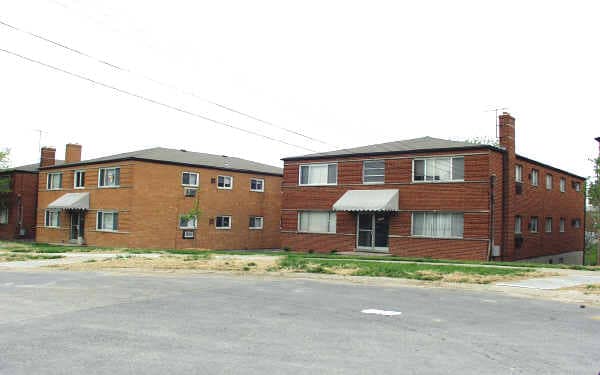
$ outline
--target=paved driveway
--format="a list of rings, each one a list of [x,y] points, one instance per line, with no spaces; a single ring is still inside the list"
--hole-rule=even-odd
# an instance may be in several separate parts
[[[497,294],[460,290],[371,286],[308,280],[212,275],[125,275],[52,271],[2,271],[0,275],[0,374],[378,374],[597,374],[600,369],[598,346],[600,335],[600,310],[572,304],[506,297]],[[403,312],[394,316],[361,313],[365,308]]]

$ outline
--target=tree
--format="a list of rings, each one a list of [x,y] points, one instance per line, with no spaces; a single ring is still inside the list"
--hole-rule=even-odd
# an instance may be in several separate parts
[[[8,176],[0,176],[0,193],[10,192],[10,177]],[[10,150],[6,149],[4,150],[0,150],[0,171],[8,167],[8,161],[9,151]],[[2,202],[0,202],[0,205],[2,205]]]
[[[592,206],[596,208],[600,208],[600,157],[592,160],[593,165],[594,169],[594,173],[595,177],[591,179],[588,183],[587,189],[587,194],[589,201]]]
[[[8,167],[9,156],[10,150],[8,149],[3,149],[5,150],[0,150],[0,169],[4,169]]]

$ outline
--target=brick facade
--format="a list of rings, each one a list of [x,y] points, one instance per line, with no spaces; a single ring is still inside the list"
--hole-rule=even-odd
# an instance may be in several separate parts
[[[0,192],[0,207],[6,207],[8,211],[7,223],[0,223],[0,239],[4,240],[23,239],[31,239],[35,238],[35,215],[37,199],[37,172],[29,172],[14,170],[0,173],[0,178],[8,179],[10,191],[4,193]]]
[[[355,251],[357,247],[357,213],[336,212],[336,233],[299,233],[298,228],[299,211],[331,211],[333,204],[348,190],[399,189],[399,211],[389,214],[389,252],[400,256],[487,260],[516,260],[583,249],[583,226],[574,229],[571,220],[578,219],[583,223],[584,198],[582,178],[516,155],[514,149],[514,118],[506,114],[500,117],[500,140],[502,148],[486,146],[447,150],[388,152],[382,155],[345,155],[337,157],[298,158],[284,159],[284,174],[282,188],[282,247],[300,251]],[[412,236],[412,213],[423,212],[456,212],[464,214],[463,238],[427,238]],[[412,182],[413,159],[437,156],[464,156],[464,181],[440,182]],[[299,166],[305,164],[337,162],[337,184],[332,186],[300,186],[299,181]],[[385,160],[385,184],[363,184],[363,160]],[[520,195],[515,190],[515,164],[522,164],[524,180],[533,168],[539,171],[539,187],[532,187],[528,180],[522,183]],[[523,219],[522,245],[515,249],[515,215],[522,215]],[[531,216],[539,216],[539,233],[528,232],[526,226]],[[554,189],[546,191],[544,179],[548,172],[554,176]],[[553,229],[551,233],[545,233],[545,217],[553,217]],[[501,247],[500,257],[491,257],[492,244]],[[565,233],[558,231],[560,217],[566,218]],[[559,191],[559,181],[561,177],[567,180],[565,193]],[[582,189],[576,192],[572,186],[573,181],[579,183]]]
[[[41,242],[69,243],[69,229],[70,212],[64,209],[60,213],[61,228],[45,227],[45,210],[51,202],[67,193],[90,192],[90,209],[85,212],[84,239],[86,244],[96,246],[143,248],[246,249],[280,248],[280,192],[281,176],[259,173],[245,172],[136,160],[122,160],[95,164],[58,167],[40,170],[37,219],[37,240]],[[187,214],[194,208],[197,198],[200,211],[194,239],[183,239],[183,231],[179,226],[179,216]],[[113,188],[98,188],[99,168],[120,167],[120,186]],[[101,210],[118,212],[118,230],[114,232],[97,230],[97,212]],[[199,184],[196,197],[185,197],[182,182],[182,172],[199,173]],[[46,180],[49,172],[63,172],[63,184],[61,190],[46,190]],[[231,229],[215,229],[215,218],[218,214],[232,216]],[[229,190],[217,188],[216,180],[218,175],[233,176],[233,187]],[[74,189],[74,171],[85,171],[85,185],[83,189]],[[250,192],[250,178],[264,179],[264,192]],[[263,229],[249,229],[249,216],[264,216]]]

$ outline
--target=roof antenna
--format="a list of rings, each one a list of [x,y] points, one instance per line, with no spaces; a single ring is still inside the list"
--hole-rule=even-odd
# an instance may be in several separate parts
[[[47,132],[46,132],[41,129],[33,129],[33,131],[35,131],[39,133],[38,146],[38,154],[41,150],[41,146],[42,134],[47,134]]]
[[[498,113],[499,111],[503,111],[509,109],[506,107],[498,107],[496,108],[491,109],[484,111],[487,112],[492,112],[492,110],[495,114],[495,120],[496,124],[495,129],[495,135],[497,140],[499,137],[499,126]]]

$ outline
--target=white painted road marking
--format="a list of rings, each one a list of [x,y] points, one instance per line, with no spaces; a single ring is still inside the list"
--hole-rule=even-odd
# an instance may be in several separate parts
[[[394,316],[402,314],[401,312],[395,311],[390,311],[374,309],[365,309],[360,312],[367,314],[372,314],[388,316]]]

